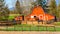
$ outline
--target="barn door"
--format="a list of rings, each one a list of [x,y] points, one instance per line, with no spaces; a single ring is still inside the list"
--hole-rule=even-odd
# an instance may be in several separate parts
[[[43,15],[39,15],[39,19],[42,20],[43,20]]]
[[[22,15],[22,19],[24,22],[24,15]]]

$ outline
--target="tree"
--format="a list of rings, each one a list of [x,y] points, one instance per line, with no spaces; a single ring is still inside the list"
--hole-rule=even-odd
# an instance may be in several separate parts
[[[45,12],[47,12],[46,9],[46,0],[38,0],[34,3],[36,3],[35,6],[36,4],[41,6],[43,8]]]
[[[60,18],[60,3],[57,8],[58,10],[59,16]]]
[[[18,14],[22,14],[22,7],[21,9],[20,4],[18,0],[17,0],[16,5],[16,10]]]
[[[5,7],[3,12],[2,13],[6,21],[7,20],[8,20],[10,12],[10,10],[6,7]]]
[[[5,2],[0,0],[1,1],[0,8],[0,20],[8,20],[9,16],[9,11],[8,7],[4,7],[4,3],[2,2]]]
[[[57,7],[58,15],[58,21],[60,21],[60,3]]]
[[[37,0],[37,4],[42,6],[43,7],[47,6],[46,5],[46,1],[44,0]]]
[[[57,5],[55,0],[51,0],[50,5],[49,13],[57,17],[58,17]]]
[[[3,0],[0,0],[0,21],[2,18],[2,14],[1,14],[3,11],[3,7],[4,5]]]
[[[3,0],[0,0],[0,11],[4,10],[3,9],[3,5],[4,6]]]

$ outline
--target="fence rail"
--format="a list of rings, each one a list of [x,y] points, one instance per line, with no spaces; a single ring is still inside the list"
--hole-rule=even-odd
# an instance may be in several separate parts
[[[2,26],[0,27],[0,31],[56,31],[56,27],[54,26],[32,26],[34,25],[30,26],[26,25],[27,26],[20,25],[22,26],[16,25],[18,26]]]
[[[26,24],[20,24],[12,25],[8,26],[7,24],[3,26],[0,26],[0,31],[60,31],[60,27],[53,25],[48,25],[50,24],[46,25],[41,25],[37,24],[39,25],[34,25],[33,23],[35,23],[37,21],[31,22],[29,23],[31,23],[33,24],[29,24],[26,22]],[[12,23],[13,23],[13,22],[12,21]],[[39,22],[37,22],[37,23],[38,23]]]

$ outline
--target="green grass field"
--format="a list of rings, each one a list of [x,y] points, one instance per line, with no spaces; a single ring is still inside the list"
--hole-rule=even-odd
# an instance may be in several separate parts
[[[19,16],[19,14],[10,14],[8,19],[11,20],[15,18],[17,16]]]
[[[0,27],[0,30],[7,31],[60,31],[60,27],[54,27],[56,28],[52,27],[41,26],[37,27],[39,26],[30,25],[24,24],[26,25],[22,24],[24,25],[14,25],[14,27],[6,27],[2,29]]]
[[[55,24],[56,26],[60,26],[60,22],[56,22]]]

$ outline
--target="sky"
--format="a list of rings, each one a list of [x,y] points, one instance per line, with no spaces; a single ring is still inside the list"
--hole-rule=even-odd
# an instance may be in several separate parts
[[[8,6],[9,9],[16,6],[15,5],[15,4],[17,0],[5,0],[4,3],[5,1],[5,6]],[[21,3],[26,3],[24,4],[23,5],[30,5],[28,3],[32,0],[19,0],[19,1],[21,5],[23,4]],[[56,0],[57,5],[60,3],[58,3],[60,0]],[[33,0],[35,1],[37,0]],[[24,2],[24,1],[25,1],[26,2]]]
[[[15,4],[16,0],[5,0],[4,3],[5,1],[5,6],[9,6],[7,7],[9,8],[15,7]]]
[[[56,0],[57,5],[60,4],[60,0]]]
[[[8,0],[3,1],[5,2],[5,6],[8,6],[9,9],[14,8],[15,8],[15,5],[17,0]],[[21,6],[28,6],[32,4],[30,3],[37,0],[18,0],[19,1]]]

